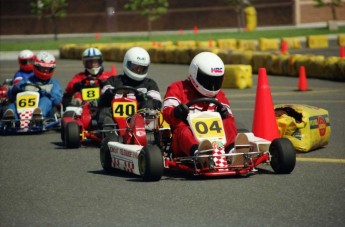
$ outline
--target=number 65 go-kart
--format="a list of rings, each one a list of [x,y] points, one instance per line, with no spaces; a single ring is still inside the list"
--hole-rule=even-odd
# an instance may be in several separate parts
[[[132,136],[134,143],[126,142],[118,136],[108,137],[103,141],[101,149],[101,162],[104,169],[108,171],[114,168],[134,173],[140,176],[147,181],[155,181],[160,180],[163,174],[164,170],[176,170],[195,175],[208,177],[219,176],[236,176],[234,175],[246,176],[257,172],[257,166],[261,164],[269,164],[277,174],[288,174],[292,172],[295,166],[296,158],[295,150],[291,142],[285,138],[278,138],[270,141],[257,137],[251,132],[238,133],[234,147],[228,154],[224,150],[224,145],[227,141],[224,133],[222,120],[218,112],[203,111],[205,112],[189,113],[187,119],[188,123],[191,128],[194,135],[201,145],[198,147],[203,147],[203,151],[196,151],[195,156],[181,157],[174,157],[170,148],[171,136],[169,128],[154,128],[154,137],[147,137],[147,132],[144,125],[145,120],[138,115],[133,116],[127,129],[126,133]],[[223,104],[212,98],[200,98],[187,103],[187,107],[199,103],[212,103],[218,106]]]
[[[33,119],[33,111],[38,108],[40,96],[40,90],[43,89],[50,90],[52,85],[39,85],[27,83],[22,85],[25,91],[19,92],[16,96],[16,106],[17,110],[18,120],[10,119],[5,119],[1,120],[0,125],[0,133],[3,134],[24,133],[37,132],[41,132],[46,131],[50,129],[59,129],[60,125],[60,120],[61,112],[54,108],[50,112],[49,117],[41,117],[38,119]]]

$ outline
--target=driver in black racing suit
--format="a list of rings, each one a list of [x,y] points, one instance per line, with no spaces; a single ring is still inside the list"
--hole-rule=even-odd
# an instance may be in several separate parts
[[[161,109],[162,105],[162,101],[159,89],[157,83],[153,79],[147,78],[149,63],[150,65],[150,57],[147,51],[140,47],[132,47],[125,53],[123,64],[124,72],[123,74],[108,78],[103,87],[101,92],[102,94],[99,100],[99,107],[100,109],[98,117],[98,123],[99,127],[103,128],[103,125],[106,121],[107,125],[111,120],[112,123],[111,102],[114,97],[113,88],[119,88],[125,86],[130,86],[138,90],[140,94],[135,97],[138,102],[138,109],[146,108],[153,109]]]

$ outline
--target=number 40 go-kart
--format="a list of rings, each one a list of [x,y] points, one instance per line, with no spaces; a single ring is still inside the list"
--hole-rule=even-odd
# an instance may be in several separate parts
[[[277,174],[288,174],[292,172],[295,166],[296,160],[296,155],[295,150],[291,142],[285,138],[279,138],[275,139],[271,142],[267,140],[257,137],[252,133],[248,132],[244,133],[239,133],[233,149],[228,153],[224,153],[224,145],[226,141],[224,133],[222,120],[218,112],[205,111],[197,113],[189,113],[187,120],[191,128],[194,135],[201,144],[206,144],[206,151],[197,151],[195,156],[183,157],[173,157],[170,145],[171,140],[170,128],[159,128],[157,123],[152,130],[148,131],[145,127],[145,123],[146,119],[139,114],[134,115],[131,119],[124,136],[114,135],[105,138],[102,143],[100,151],[100,157],[103,170],[110,171],[117,169],[133,173],[140,176],[146,181],[156,181],[160,180],[165,170],[176,170],[195,175],[208,177],[219,176],[236,176],[234,175],[246,176],[257,172],[257,166],[261,164],[269,164]],[[216,106],[223,105],[216,100],[211,98],[200,98],[187,103],[188,106],[203,102],[216,104]],[[152,120],[157,122],[157,117]]]

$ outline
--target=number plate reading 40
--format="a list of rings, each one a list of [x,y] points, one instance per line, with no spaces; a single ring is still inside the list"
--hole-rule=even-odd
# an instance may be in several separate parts
[[[97,86],[96,88],[86,88],[82,89],[82,97],[84,101],[88,101],[98,99],[100,96],[100,90]]]
[[[221,119],[220,119],[216,117],[214,118],[196,118],[192,119],[192,126],[196,135],[197,138],[204,138],[202,139],[209,138],[221,138],[225,136],[224,131],[222,127],[223,123],[222,125]]]
[[[18,110],[23,109],[33,108],[37,108],[38,106],[38,100],[37,95],[24,95],[17,98],[17,104],[16,102],[17,108]]]
[[[126,117],[131,116],[136,113],[137,109],[137,104],[134,102],[114,102],[113,105],[113,117]]]

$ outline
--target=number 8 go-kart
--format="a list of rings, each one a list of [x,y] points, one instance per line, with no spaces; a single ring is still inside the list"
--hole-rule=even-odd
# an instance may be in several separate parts
[[[41,89],[50,90],[52,85],[39,85],[29,83],[21,85],[24,89],[16,95],[16,106],[17,110],[18,120],[10,119],[2,119],[0,123],[0,130],[1,134],[29,133],[40,132],[46,131],[50,129],[54,129],[58,130],[60,127],[60,117],[62,113],[58,109],[60,108],[52,108],[48,117],[39,117],[39,119],[33,117],[34,110],[39,107],[40,91]]]
[[[62,118],[61,122],[61,139],[64,143],[67,148],[78,148],[84,141],[89,139],[100,143],[102,139],[102,133],[98,129],[96,120],[94,118],[96,114],[98,109],[97,102],[100,96],[100,83],[101,83],[98,79],[86,78],[81,82],[82,86],[81,90],[82,102],[81,106],[67,106]]]
[[[269,164],[275,172],[279,174],[288,174],[292,172],[295,166],[296,158],[295,150],[292,144],[288,139],[282,138],[274,139],[272,142],[255,136],[252,132],[238,133],[234,147],[229,153],[225,153],[224,146],[226,142],[226,138],[224,133],[222,120],[218,112],[203,111],[205,112],[189,113],[187,119],[188,123],[191,128],[194,135],[200,143],[199,149],[194,156],[184,157],[173,157],[170,146],[171,140],[169,128],[163,128],[157,129],[157,135],[152,143],[145,143],[145,132],[143,125],[140,120],[132,119],[127,132],[134,138],[134,143],[128,143],[115,137],[106,139],[102,144],[101,151],[101,160],[103,168],[107,170],[114,168],[130,172],[140,176],[145,180],[150,181],[155,181],[160,180],[165,170],[181,171],[192,175],[209,177],[224,176],[247,176],[257,172],[257,166],[261,164]],[[199,103],[212,103],[218,106],[223,105],[216,100],[211,98],[200,98],[192,101],[186,104],[189,106]],[[140,141],[144,143],[136,142]]]

